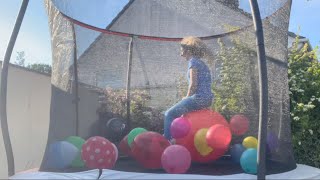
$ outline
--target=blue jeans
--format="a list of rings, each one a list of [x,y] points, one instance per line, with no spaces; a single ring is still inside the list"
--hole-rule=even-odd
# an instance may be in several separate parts
[[[200,98],[193,95],[182,100],[173,106],[165,112],[164,129],[164,134],[165,138],[169,140],[172,138],[170,130],[171,124],[173,121],[175,119],[186,113],[197,110],[203,109],[208,107],[211,106],[212,102],[212,98]]]

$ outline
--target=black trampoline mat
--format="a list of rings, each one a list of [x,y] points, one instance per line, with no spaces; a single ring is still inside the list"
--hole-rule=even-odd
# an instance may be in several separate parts
[[[209,163],[192,163],[189,169],[185,174],[209,175],[215,175],[219,176],[224,175],[232,175],[236,174],[245,173],[242,169],[239,163],[236,163],[231,160],[230,156],[224,156],[219,159],[213,162]],[[135,159],[125,156],[121,156],[118,160],[115,166],[112,170],[122,171],[126,172],[147,173],[157,173],[162,174],[166,173],[164,169],[147,169],[140,165]],[[281,173],[286,172],[292,170],[296,168],[296,164],[288,165],[284,165],[278,162],[272,161],[267,161],[267,175]],[[61,172],[65,173],[72,172],[78,172],[92,170],[87,168],[69,168],[61,170],[56,170],[52,169],[42,170],[40,171],[51,172]]]

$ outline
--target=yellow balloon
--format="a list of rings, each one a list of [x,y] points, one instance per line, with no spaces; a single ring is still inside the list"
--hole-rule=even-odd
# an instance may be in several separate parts
[[[206,134],[208,130],[208,128],[204,128],[199,130],[198,130],[194,137],[194,144],[198,152],[203,156],[205,156],[211,153],[214,150],[210,147],[209,147],[206,141]]]
[[[257,149],[258,144],[258,140],[254,137],[251,136],[247,137],[243,140],[242,144],[245,148],[249,149],[247,148],[253,148]]]

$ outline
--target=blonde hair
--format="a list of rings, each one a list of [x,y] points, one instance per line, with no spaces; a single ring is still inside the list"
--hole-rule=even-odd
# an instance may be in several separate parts
[[[180,44],[183,49],[188,50],[191,54],[192,55],[199,58],[205,58],[210,64],[213,63],[213,56],[212,52],[208,49],[207,45],[199,38],[193,36],[189,36],[183,38]]]

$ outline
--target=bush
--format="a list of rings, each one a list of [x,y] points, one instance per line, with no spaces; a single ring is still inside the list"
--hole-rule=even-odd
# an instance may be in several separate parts
[[[155,108],[148,106],[148,102],[151,98],[149,94],[145,91],[141,90],[132,90],[130,95],[131,99],[130,110],[131,128],[140,127],[146,128],[147,130],[162,133],[163,131],[163,120],[162,109],[158,108]],[[115,117],[125,119],[127,119],[127,104],[126,91],[122,89],[123,90],[119,90],[108,89],[101,91],[100,107],[98,110],[99,116],[100,114],[100,119],[105,119],[107,120]]]
[[[320,64],[316,57],[317,48],[311,51],[308,51],[308,44],[305,44],[303,48],[298,49],[297,42],[289,54],[289,69],[288,73],[289,77],[290,95],[290,108],[292,123],[292,137],[295,156],[297,163],[305,164],[320,168],[320,95]]]
[[[231,47],[226,47],[224,43],[219,39],[220,50],[217,58],[217,62],[220,66],[219,78],[214,82],[212,86],[212,90],[215,96],[213,107],[213,109],[219,112],[223,115],[228,119],[235,114],[243,113],[244,115],[249,110],[254,109],[258,106],[253,103],[258,102],[253,98],[257,97],[257,83],[257,77],[255,73],[255,53],[235,39],[233,42],[234,46],[230,48]]]

